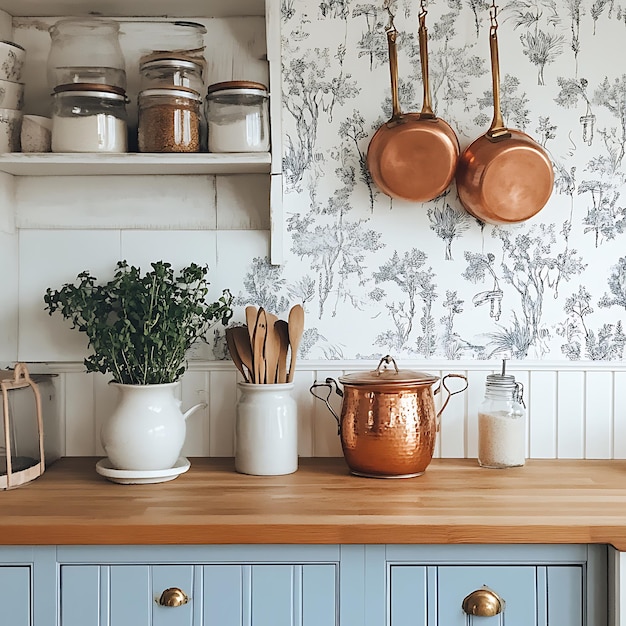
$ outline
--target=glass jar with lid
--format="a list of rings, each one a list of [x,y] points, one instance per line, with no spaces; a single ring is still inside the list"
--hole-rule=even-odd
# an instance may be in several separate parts
[[[478,462],[480,466],[488,468],[503,468],[524,466],[526,457],[526,413],[523,398],[523,386],[515,380],[514,376],[505,374],[505,362],[503,361],[502,374],[491,374],[487,376],[484,399],[479,408],[478,417]]]
[[[123,153],[127,151],[128,139],[126,106],[127,98],[124,90],[117,87],[98,84],[81,83],[60,85],[54,89],[52,115],[51,148],[53,152],[78,152],[83,153],[98,152]]]
[[[159,88],[182,87],[191,89],[201,94],[204,90],[203,76],[205,63],[201,58],[172,53],[156,53],[142,58],[139,65],[140,77],[140,90]]]
[[[206,115],[208,130],[208,152],[226,153],[235,152],[268,152],[270,147],[268,101],[269,97],[267,89],[263,84],[249,81],[229,81],[209,85],[206,101]]]
[[[51,89],[59,85],[71,83],[97,83],[126,89],[125,59],[119,43],[119,23],[114,20],[99,18],[66,18],[58,21],[49,28],[51,46],[47,61],[48,82]]]
[[[139,92],[138,99],[138,146],[140,152],[198,152],[200,148],[200,111],[201,97],[199,93],[191,89],[183,87],[170,88],[150,89]]]

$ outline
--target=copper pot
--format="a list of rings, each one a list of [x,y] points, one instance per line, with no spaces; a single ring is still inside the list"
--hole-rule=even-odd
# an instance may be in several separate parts
[[[399,370],[392,356],[385,356],[374,371],[349,374],[338,378],[343,387],[343,392],[333,378],[328,378],[322,383],[315,382],[309,389],[313,395],[324,402],[337,421],[345,460],[353,474],[366,477],[397,478],[413,477],[423,474],[432,459],[436,437],[439,427],[439,419],[451,396],[464,391],[467,387],[467,378],[459,374],[447,374],[433,392],[432,385],[439,381],[439,377],[426,373],[408,370]],[[329,402],[333,389],[343,398],[340,416],[334,411]],[[451,378],[463,379],[466,383],[462,388],[451,392],[445,382]],[[435,408],[434,395],[440,392],[442,386],[448,394],[438,412]],[[318,395],[317,390],[324,387],[328,390],[326,396]],[[387,369],[391,363],[394,369]]]
[[[457,191],[462,205],[470,214],[484,222],[495,224],[502,224],[522,222],[532,217],[544,207],[553,192],[554,173],[551,161],[546,151],[528,135],[518,130],[509,129],[504,125],[500,104],[500,87],[496,11],[496,7],[492,6],[490,37],[490,46],[494,103],[494,114],[491,126],[487,132],[472,143],[459,158],[456,174]]]
[[[367,166],[373,181],[382,192],[391,197],[417,202],[424,202],[434,199],[447,189],[453,179],[460,150],[458,139],[452,128],[443,120],[436,117],[432,109],[428,75],[427,34],[425,23],[426,11],[420,13],[419,41],[424,95],[423,107],[420,113],[402,113],[399,105],[396,37],[398,31],[391,25],[387,32],[391,76],[392,118],[378,129],[369,143],[367,155]]]

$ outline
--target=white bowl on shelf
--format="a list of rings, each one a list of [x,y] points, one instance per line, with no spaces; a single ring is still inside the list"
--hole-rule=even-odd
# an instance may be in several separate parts
[[[0,79],[0,107],[3,108],[17,110],[21,110],[23,106],[24,92],[24,84],[22,83],[5,80]]]
[[[51,118],[42,116],[27,114],[23,115],[20,138],[21,138],[21,151],[27,153],[42,153],[51,151],[51,136],[52,122]]]
[[[20,137],[22,117],[23,117],[22,111],[13,110],[13,109],[0,108],[0,153],[20,152]]]
[[[26,53],[25,49],[21,46],[13,42],[7,41],[0,41],[0,79],[16,82],[20,82],[22,75],[22,71]]]

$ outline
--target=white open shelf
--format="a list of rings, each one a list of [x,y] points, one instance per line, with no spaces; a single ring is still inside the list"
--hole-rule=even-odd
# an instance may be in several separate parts
[[[238,174],[257,174],[270,173],[271,155],[267,153],[240,153],[226,154],[204,153],[148,154],[129,153],[123,154],[41,153],[6,153],[0,155],[0,171],[19,176],[130,175],[198,174],[213,175]]]

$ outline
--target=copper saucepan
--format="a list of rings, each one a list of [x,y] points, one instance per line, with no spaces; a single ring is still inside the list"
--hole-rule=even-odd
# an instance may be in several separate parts
[[[401,113],[398,92],[397,33],[392,21],[387,33],[391,76],[392,118],[376,131],[369,144],[367,155],[367,166],[374,182],[387,196],[417,202],[429,201],[440,195],[450,184],[454,175],[460,150],[458,139],[452,128],[444,121],[436,117],[432,110],[428,74],[427,32],[425,24],[426,12],[422,9],[419,18],[420,57],[424,92],[423,108],[420,113]]]
[[[324,402],[338,423],[343,455],[352,474],[366,477],[395,478],[415,477],[423,474],[432,460],[439,423],[439,419],[451,396],[467,389],[467,378],[460,374],[446,374],[434,391],[432,387],[440,378],[427,373],[408,370],[399,370],[393,358],[387,354],[380,362],[376,370],[345,375],[338,378],[343,387],[342,391],[333,378],[328,378],[322,383],[314,382],[309,391]],[[343,398],[340,417],[333,409],[329,401],[333,390]],[[463,379],[464,387],[452,392],[446,384],[450,378]],[[435,407],[434,397],[443,388],[448,394],[438,412]],[[319,395],[322,387],[326,387],[326,395]]]
[[[490,129],[467,147],[459,159],[456,174],[457,191],[462,205],[470,214],[484,222],[498,224],[522,222],[532,217],[544,207],[551,195],[554,182],[554,173],[551,161],[546,151],[528,135],[520,131],[506,128],[503,121],[500,104],[500,87],[497,30],[495,6],[492,6],[490,40],[494,106],[494,116]]]

